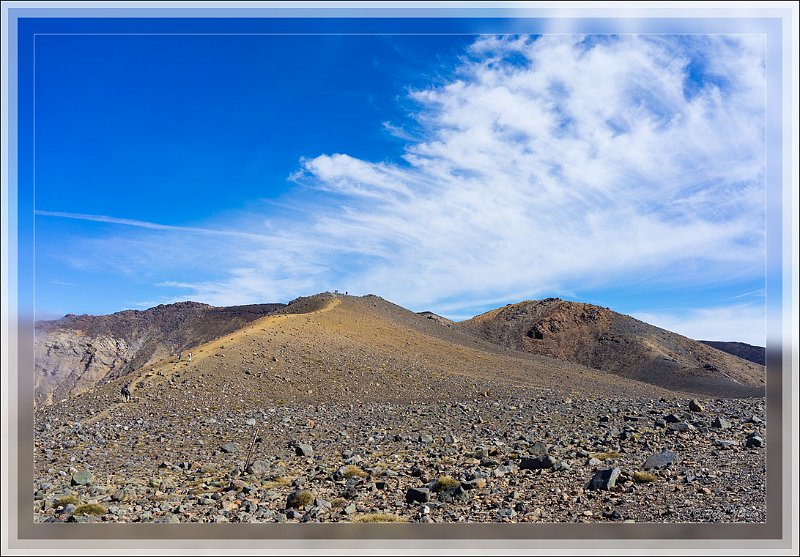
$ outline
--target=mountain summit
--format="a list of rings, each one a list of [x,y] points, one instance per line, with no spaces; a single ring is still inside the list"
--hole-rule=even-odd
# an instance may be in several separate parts
[[[714,396],[763,396],[765,370],[762,366],[728,354],[702,343],[599,306],[550,298],[544,300],[520,302],[490,311],[458,324],[460,328],[484,339],[518,351],[546,356],[583,365],[596,370],[674,390]]]

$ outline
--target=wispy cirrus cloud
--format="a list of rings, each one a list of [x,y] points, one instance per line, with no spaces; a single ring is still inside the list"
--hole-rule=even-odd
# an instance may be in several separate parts
[[[33,213],[38,216],[53,217],[121,225],[152,230],[219,236],[226,236],[238,238],[258,240],[263,238],[262,236],[237,230],[230,230],[199,227],[193,227],[169,225],[140,220],[112,217],[112,216],[77,213],[41,210],[37,209]]]
[[[735,305],[706,308],[700,308],[682,312],[637,312],[632,315],[643,321],[697,340],[728,341],[735,341],[744,342],[757,346],[766,346],[766,324],[763,304],[733,304]]]
[[[178,227],[96,216],[91,219],[144,229],[135,239],[115,237],[117,243],[137,242],[137,253],[158,258],[166,244],[180,245],[181,258],[187,250],[213,255],[213,264],[199,257],[191,263],[197,272],[162,278],[163,287],[182,289],[180,297],[221,304],[278,300],[328,289],[373,292],[410,307],[463,316],[468,308],[548,294],[614,285],[633,288],[644,282],[690,285],[764,276],[764,59],[763,36],[723,36],[583,37],[561,35],[537,37],[482,37],[469,48],[447,84],[409,93],[418,108],[408,119],[414,135],[404,135],[402,124],[386,124],[387,133],[409,140],[403,160],[365,161],[346,153],[308,154],[292,177],[299,187],[285,206],[239,216],[221,227],[212,222],[202,228]],[[219,242],[190,243],[180,238],[200,233],[220,236]],[[51,217],[90,218],[50,212]]]

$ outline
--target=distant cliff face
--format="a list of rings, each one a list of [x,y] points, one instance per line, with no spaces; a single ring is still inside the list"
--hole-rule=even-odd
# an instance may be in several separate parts
[[[128,310],[105,316],[68,315],[58,320],[41,322],[36,324],[34,393],[36,405],[45,405],[86,391],[98,383],[123,376],[155,361],[229,333],[252,321],[282,308],[284,304],[267,304],[227,307],[216,307],[193,302],[183,302],[158,306],[144,311]]]

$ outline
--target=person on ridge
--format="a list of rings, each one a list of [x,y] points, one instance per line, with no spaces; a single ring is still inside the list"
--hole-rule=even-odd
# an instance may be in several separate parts
[[[129,402],[131,395],[128,385],[124,385],[121,390],[121,393],[125,399],[125,402]]]

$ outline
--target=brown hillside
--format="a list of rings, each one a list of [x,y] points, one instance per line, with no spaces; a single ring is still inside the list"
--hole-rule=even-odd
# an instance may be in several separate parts
[[[177,362],[173,356],[144,367],[123,379],[132,383],[132,393],[154,412],[169,406],[199,411],[212,403],[219,407],[244,408],[261,406],[266,401],[279,404],[304,403],[360,403],[372,401],[432,401],[465,399],[513,392],[518,388],[555,391],[568,394],[616,395],[633,393],[647,397],[674,396],[673,392],[651,385],[591,370],[580,365],[543,356],[512,351],[404,309],[375,296],[355,297],[323,294],[299,299],[272,315],[257,320],[236,331],[194,348],[192,362]],[[85,419],[107,407],[116,412],[131,407],[119,404],[118,392],[123,380],[117,380],[62,403],[76,419]]]
[[[722,352],[704,344],[598,306],[550,298],[539,301],[527,301],[490,311],[457,325],[463,330],[500,345],[528,353],[543,355],[584,365],[593,369],[671,389],[715,396],[764,396],[764,367]]]

